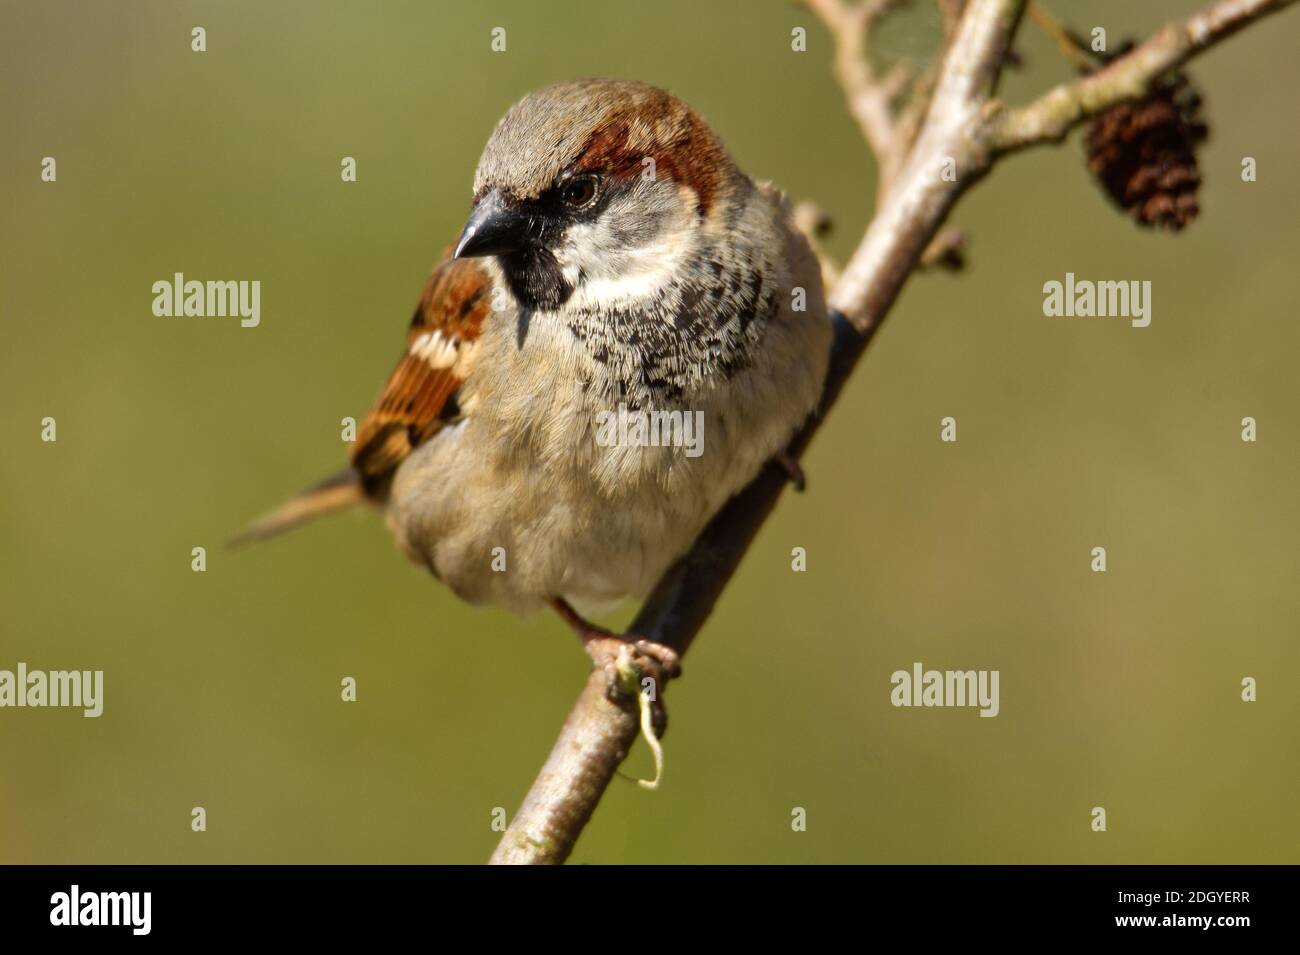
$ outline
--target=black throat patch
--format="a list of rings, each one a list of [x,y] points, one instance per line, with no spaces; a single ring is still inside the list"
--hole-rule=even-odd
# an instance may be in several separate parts
[[[575,288],[566,279],[554,255],[545,247],[529,246],[519,251],[500,256],[499,261],[504,275],[511,292],[519,303],[528,311],[548,311],[557,309],[569,300]]]

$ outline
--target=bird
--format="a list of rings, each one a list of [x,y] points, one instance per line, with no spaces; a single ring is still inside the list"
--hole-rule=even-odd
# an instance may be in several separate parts
[[[350,465],[249,526],[238,542],[267,538],[319,515],[368,501],[382,511],[399,549],[466,601],[524,613],[550,606],[574,629],[593,658],[609,667],[613,651],[627,646],[656,674],[681,672],[672,648],[600,627],[588,619],[649,592],[725,502],[772,462],[802,483],[802,471],[784,449],[817,405],[827,373],[831,333],[818,259],[794,223],[785,194],[742,173],[715,132],[696,111],[663,89],[633,80],[589,79],[552,85],[529,93],[508,109],[490,135],[476,167],[469,220],[428,276],[407,333],[405,351],[358,430]]]

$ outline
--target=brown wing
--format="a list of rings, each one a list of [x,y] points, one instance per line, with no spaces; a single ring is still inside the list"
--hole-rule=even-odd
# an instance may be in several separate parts
[[[490,307],[492,279],[480,263],[472,259],[446,259],[435,268],[426,283],[409,329],[407,349],[369,413],[360,425],[352,462],[369,494],[381,494],[394,470],[412,451],[458,415],[455,395],[465,377]]]

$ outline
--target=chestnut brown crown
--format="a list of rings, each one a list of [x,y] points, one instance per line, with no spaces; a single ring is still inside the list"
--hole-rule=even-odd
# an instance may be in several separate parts
[[[650,167],[656,177],[667,177],[693,190],[700,213],[707,213],[720,193],[740,174],[719,139],[695,111],[663,89],[639,82],[602,79],[589,79],[552,85],[528,94],[508,110],[495,128],[480,159],[474,184],[475,201],[493,189],[514,200],[532,200],[553,188],[565,176],[592,171],[615,179],[643,174]]]

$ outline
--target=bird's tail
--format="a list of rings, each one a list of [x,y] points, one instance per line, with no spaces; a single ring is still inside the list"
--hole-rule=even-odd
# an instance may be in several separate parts
[[[228,546],[235,547],[270,538],[319,516],[355,505],[366,499],[358,472],[351,467],[323,480],[256,520],[228,542]]]

